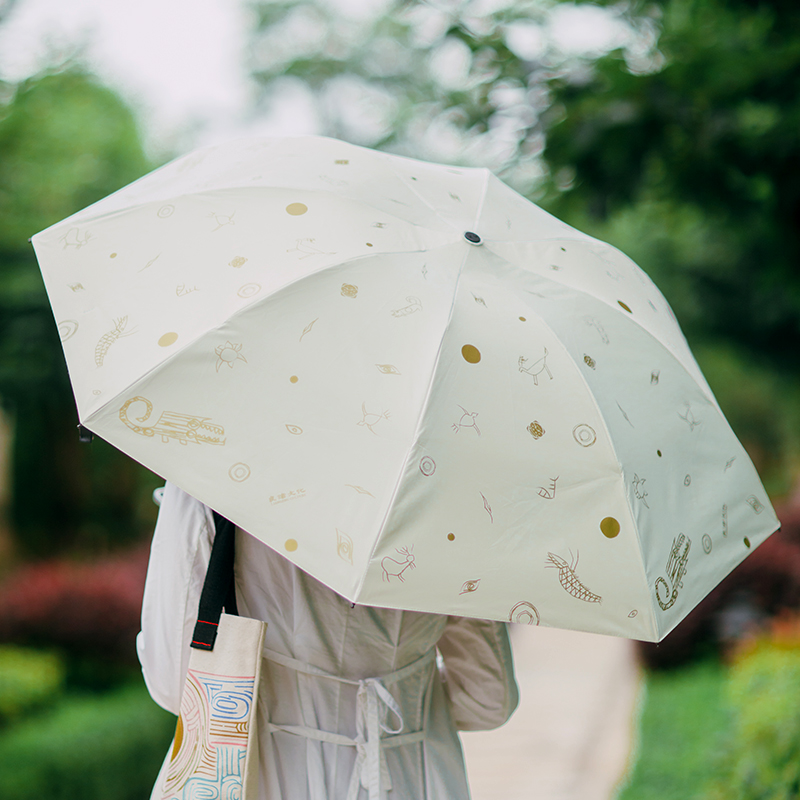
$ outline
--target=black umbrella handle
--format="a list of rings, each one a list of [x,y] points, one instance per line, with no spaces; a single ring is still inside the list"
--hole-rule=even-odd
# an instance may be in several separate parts
[[[224,607],[227,614],[238,615],[236,603],[233,570],[235,549],[235,528],[232,522],[213,511],[216,532],[198,608],[198,617],[191,643],[192,648],[212,651],[217,635],[219,621]]]

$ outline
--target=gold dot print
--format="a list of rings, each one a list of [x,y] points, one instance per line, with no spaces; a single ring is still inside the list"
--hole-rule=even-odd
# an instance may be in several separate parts
[[[118,254],[116,252],[112,252],[109,257],[113,259],[114,258],[116,258]]]
[[[520,316],[519,319],[520,321],[525,322],[526,320],[527,319],[523,316]]]
[[[304,203],[297,202],[288,204],[285,209],[287,213],[293,216],[297,216],[305,214],[308,210],[308,207]]]
[[[289,380],[293,384],[297,383],[299,379],[298,380],[298,376],[294,375],[292,375]]]
[[[298,546],[298,542],[293,539],[287,539],[284,544],[285,548],[288,552],[293,552],[297,550]]]
[[[373,247],[373,244],[368,242],[366,244],[367,247]]]
[[[600,523],[600,529],[604,536],[610,539],[616,537],[620,531],[620,524],[614,517],[605,517]]]
[[[481,353],[476,347],[470,344],[468,344],[463,346],[461,352],[464,359],[469,363],[475,364],[480,362],[481,358]]]
[[[751,543],[748,537],[744,537],[744,539],[743,540],[746,547],[749,548],[751,547]]]
[[[448,533],[447,538],[451,542],[455,540],[455,535],[452,533]]]
[[[176,342],[178,338],[178,334],[175,332],[168,332],[161,336],[158,341],[158,345],[162,347],[166,347],[170,346]]]
[[[618,303],[623,309],[629,313],[632,313],[631,308],[621,300],[617,300]]]

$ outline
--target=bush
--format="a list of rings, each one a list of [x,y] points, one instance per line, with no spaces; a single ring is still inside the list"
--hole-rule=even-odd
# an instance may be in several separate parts
[[[18,724],[0,735],[0,797],[6,800],[146,800],[149,796],[158,771],[167,751],[174,730],[175,718],[155,705],[140,682],[101,697],[67,698],[53,711]]]
[[[700,797],[708,778],[710,765],[719,757],[720,742],[728,720],[723,698],[726,673],[720,663],[712,660],[700,662],[680,670],[651,672],[646,674],[646,692],[638,729],[638,742],[634,754],[636,758],[630,777],[619,795],[619,800],[688,800]]]
[[[772,636],[759,639],[739,656],[731,668],[727,693],[732,712],[731,739],[722,768],[722,776],[708,797],[714,800],[792,800],[800,795],[800,717],[797,712],[800,695],[800,621],[787,623],[777,621]]]
[[[64,678],[64,665],[57,655],[13,646],[0,646],[0,724],[13,720],[55,698],[63,688]]]
[[[136,665],[135,638],[140,628],[141,606],[148,554],[146,546],[125,553],[89,563],[76,563],[64,560],[57,560],[30,565],[20,570],[0,587],[0,641],[60,647],[72,658],[89,656],[108,664]]]

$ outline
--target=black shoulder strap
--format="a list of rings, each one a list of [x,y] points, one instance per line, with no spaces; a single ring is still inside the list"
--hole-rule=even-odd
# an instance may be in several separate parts
[[[194,631],[191,647],[206,650],[213,650],[223,606],[227,614],[238,615],[236,604],[233,575],[235,536],[235,527],[229,520],[213,511],[216,532],[199,604],[197,621]]]

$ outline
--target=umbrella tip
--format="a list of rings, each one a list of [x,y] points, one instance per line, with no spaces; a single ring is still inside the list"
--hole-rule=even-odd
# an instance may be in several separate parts
[[[79,424],[78,426],[79,438],[80,443],[91,443],[93,439],[93,433],[82,425]]]
[[[464,233],[464,237],[467,242],[473,245],[478,246],[482,244],[482,240],[480,236],[476,233],[471,231],[467,231]]]

